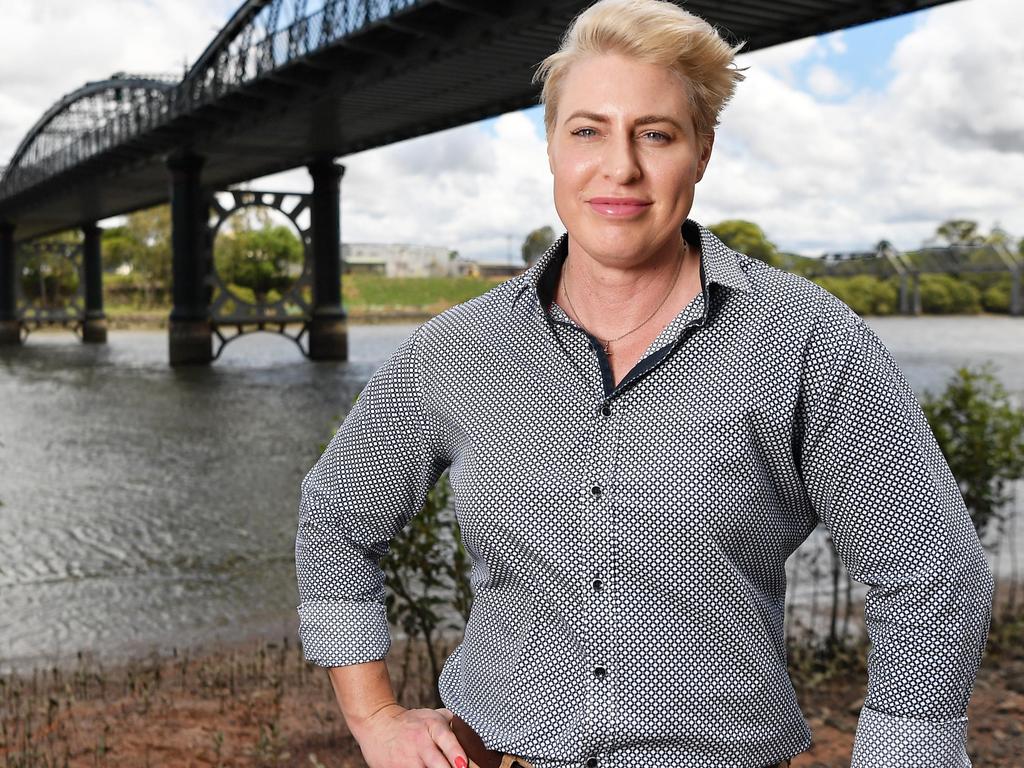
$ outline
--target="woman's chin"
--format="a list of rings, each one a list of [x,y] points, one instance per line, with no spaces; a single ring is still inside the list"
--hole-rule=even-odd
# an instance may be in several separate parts
[[[657,242],[665,240],[668,236],[661,238],[654,238],[650,233],[621,228],[577,239],[576,243],[583,255],[608,266],[626,267],[642,263],[653,257]]]

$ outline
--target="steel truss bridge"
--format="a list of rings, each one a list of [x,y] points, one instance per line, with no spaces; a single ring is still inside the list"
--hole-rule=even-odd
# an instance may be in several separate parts
[[[0,343],[20,343],[24,334],[24,309],[16,294],[18,250],[41,236],[81,227],[83,300],[73,315],[87,341],[106,339],[101,290],[93,283],[102,279],[100,241],[93,230],[98,220],[171,201],[173,234],[173,308],[169,322],[171,363],[206,363],[214,357],[212,342],[220,323],[211,313],[211,193],[266,174],[306,166],[313,177],[313,193],[307,201],[312,220],[306,244],[312,300],[299,314],[311,358],[345,359],[347,351],[345,314],[340,301],[339,183],[344,169],[332,159],[536,104],[537,92],[531,81],[533,67],[555,48],[570,20],[590,2],[581,0],[245,0],[183,77],[122,72],[87,84],[58,100],[30,129],[0,174]],[[949,0],[692,0],[685,5],[752,50],[937,5]],[[265,306],[235,316],[233,325],[260,327]]]
[[[803,273],[808,277],[849,277],[859,275],[869,275],[883,279],[895,277],[899,280],[899,314],[921,314],[920,277],[926,274],[951,274],[1007,273],[1010,277],[1009,314],[1015,316],[1024,315],[1024,295],[1022,291],[1022,278],[1024,274],[1024,255],[1002,242],[924,247],[914,251],[902,252],[887,242],[881,242],[875,251],[835,253],[829,254]]]

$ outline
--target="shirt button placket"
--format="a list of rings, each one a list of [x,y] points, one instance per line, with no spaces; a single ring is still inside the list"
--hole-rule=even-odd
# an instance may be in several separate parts
[[[610,666],[614,661],[614,641],[616,626],[614,591],[621,552],[618,529],[620,512],[614,485],[618,445],[617,418],[612,417],[614,408],[611,398],[604,398],[597,406],[593,478],[589,490],[590,504],[596,525],[595,560],[589,581],[585,584],[591,613],[590,622],[598,630],[591,635],[590,653],[591,669],[589,688],[590,740],[591,756],[585,765],[596,766],[605,744],[604,737],[615,725],[615,713],[618,707],[615,675]]]

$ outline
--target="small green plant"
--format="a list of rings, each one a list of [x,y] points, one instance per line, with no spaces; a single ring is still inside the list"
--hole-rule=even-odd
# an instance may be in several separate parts
[[[957,480],[966,505],[979,536],[983,536],[993,521],[1000,523],[1004,518],[1006,504],[1012,497],[1009,491],[1010,485],[1024,476],[1024,412],[1012,402],[1007,392],[993,373],[991,363],[987,363],[976,369],[965,367],[959,368],[942,393],[936,396],[926,392],[922,398],[922,407],[953,474]]]

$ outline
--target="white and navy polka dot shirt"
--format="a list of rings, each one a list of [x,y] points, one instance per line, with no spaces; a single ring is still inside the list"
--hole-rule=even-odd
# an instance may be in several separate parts
[[[463,641],[447,660],[438,684],[445,705],[468,722],[489,747],[523,756],[539,768],[602,767],[758,768],[805,751],[812,740],[787,674],[784,628],[785,561],[819,522],[827,525],[851,577],[870,585],[865,616],[871,643],[868,686],[852,757],[853,768],[958,768],[968,766],[965,711],[988,630],[993,578],[955,482],[905,377],[873,331],[841,301],[809,281],[730,250],[706,229],[688,220],[683,234],[701,249],[701,291],[660,334],[634,369],[616,387],[599,343],[550,302],[566,252],[565,235],[526,272],[424,323],[374,375],[329,446],[303,482],[296,546],[301,641],[309,662],[333,667],[383,658],[390,646],[379,558],[449,466],[453,503],[473,566],[474,603]]]

